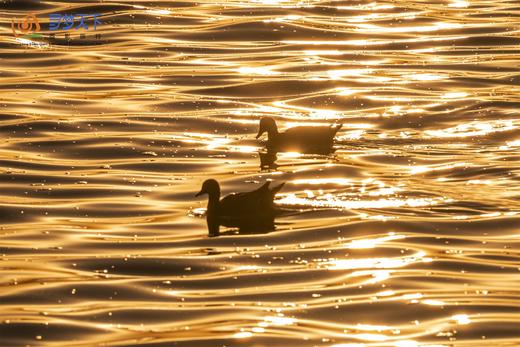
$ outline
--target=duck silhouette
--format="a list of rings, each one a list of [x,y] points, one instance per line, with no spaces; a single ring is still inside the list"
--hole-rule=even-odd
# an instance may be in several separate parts
[[[268,181],[254,191],[230,194],[221,199],[220,198],[221,193],[219,183],[213,179],[204,180],[201,190],[195,195],[196,197],[204,194],[208,194],[208,201],[206,217],[209,236],[218,236],[219,232],[220,226],[234,227],[238,227],[241,232],[264,231],[274,229],[275,208],[273,201],[275,194],[282,188],[285,182],[272,188],[269,187],[270,182]]]
[[[269,151],[279,152],[277,151],[295,151],[300,153],[317,154],[329,154],[333,152],[334,137],[341,128],[342,124],[326,126],[300,126],[287,129],[285,132],[279,132],[275,120],[271,117],[262,117],[260,120],[259,130],[256,139],[260,138],[267,131],[268,137],[266,146]]]

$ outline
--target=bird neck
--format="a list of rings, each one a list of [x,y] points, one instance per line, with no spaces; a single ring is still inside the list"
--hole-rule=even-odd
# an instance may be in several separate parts
[[[274,139],[279,133],[276,124],[273,124],[273,125],[269,127],[267,131],[268,135],[268,139]]]
[[[218,206],[220,198],[220,192],[215,192],[211,194],[209,194],[208,201],[208,211],[210,210],[214,210]]]
[[[208,199],[207,214],[207,223],[209,235],[210,237],[214,237],[219,235],[219,224],[218,209],[220,197],[220,191],[216,191],[209,195]]]

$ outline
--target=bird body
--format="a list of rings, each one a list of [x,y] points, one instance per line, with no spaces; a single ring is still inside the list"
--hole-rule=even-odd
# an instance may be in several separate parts
[[[341,128],[343,124],[326,126],[300,126],[287,129],[285,132],[279,132],[275,120],[270,117],[263,117],[260,121],[260,127],[256,138],[259,138],[264,132],[268,132],[268,138],[266,146],[269,151],[293,151],[301,153],[330,154],[333,150],[334,138],[336,134]]]
[[[215,236],[219,234],[219,226],[236,227],[240,229],[258,230],[273,229],[274,225],[275,210],[273,201],[274,197],[284,184],[284,183],[269,189],[269,181],[254,191],[230,194],[220,200],[220,188],[216,180],[210,179],[204,182],[201,190],[196,196],[203,194],[208,194],[207,223],[210,236]]]

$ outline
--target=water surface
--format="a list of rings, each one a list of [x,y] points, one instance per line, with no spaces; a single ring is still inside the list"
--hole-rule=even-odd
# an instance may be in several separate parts
[[[275,1],[155,1],[119,1],[3,1],[0,5],[0,275],[0,341],[2,346],[317,346],[324,347],[513,346],[520,345],[520,183],[520,91],[520,6],[517,1]],[[287,183],[275,200],[287,212],[278,219],[275,232],[244,235],[225,229],[222,237],[208,238],[204,217],[205,201],[194,197],[203,181],[211,177],[220,181],[224,193],[252,190],[266,180]],[[254,139],[260,116],[274,116],[281,127],[343,123],[333,155],[279,153],[276,162],[261,166],[261,143]],[[52,42],[45,38],[50,13],[100,13],[102,25],[82,39],[74,30],[68,43],[60,30]],[[41,19],[43,38],[16,39],[11,30],[11,20],[31,12]]]

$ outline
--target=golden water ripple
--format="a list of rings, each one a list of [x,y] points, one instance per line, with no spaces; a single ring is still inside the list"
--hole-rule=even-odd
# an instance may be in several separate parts
[[[517,1],[457,0],[415,1],[295,1],[289,0],[108,2],[4,1],[0,7],[0,128],[3,138],[0,148],[0,346],[318,346],[328,347],[511,346],[520,345],[520,202],[519,58],[520,8]],[[288,182],[275,200],[287,212],[277,219],[276,232],[244,235],[228,229],[219,238],[208,238],[203,218],[205,203],[192,196],[208,176],[219,180],[225,193],[250,189],[267,179]],[[334,153],[329,156],[279,152],[275,167],[260,166],[261,145],[255,139],[259,116],[274,116],[281,128],[343,122]],[[33,12],[47,28],[48,13],[101,13],[100,39],[58,40],[15,38],[11,31],[11,20]]]

